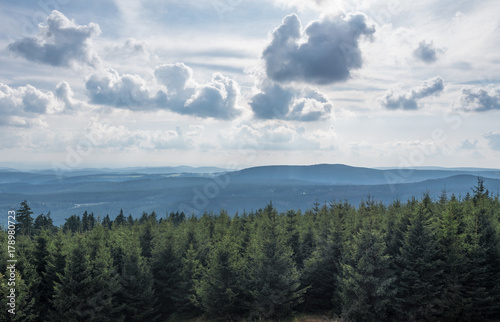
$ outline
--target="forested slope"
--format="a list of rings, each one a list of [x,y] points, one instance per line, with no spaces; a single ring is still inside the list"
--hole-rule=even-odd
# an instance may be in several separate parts
[[[387,206],[369,198],[356,207],[346,202],[331,202],[303,212],[294,210],[279,212],[270,204],[254,212],[230,215],[224,211],[191,218],[177,212],[162,216],[147,212],[138,220],[120,213],[113,221],[108,216],[100,218],[86,212],[81,216],[70,216],[62,227],[55,227],[48,215],[33,217],[28,203],[23,202],[17,214],[16,257],[17,321],[180,321],[194,318],[225,321],[290,318],[297,314],[319,312],[330,318],[342,317],[347,321],[485,321],[498,319],[500,312],[500,200],[486,190],[481,179],[465,198],[443,195],[434,202],[428,194],[402,202],[397,201]],[[1,294],[7,293],[7,256],[1,256],[0,267]],[[9,234],[2,228],[0,241],[5,249]],[[6,310],[1,310],[0,321],[8,321],[11,317]],[[7,297],[1,296],[2,308],[6,307]]]

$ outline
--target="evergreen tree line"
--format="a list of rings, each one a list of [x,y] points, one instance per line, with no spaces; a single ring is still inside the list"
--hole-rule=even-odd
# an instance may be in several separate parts
[[[17,315],[7,314],[6,297],[1,297],[0,321],[174,321],[194,319],[227,321],[286,320],[297,314],[317,313],[350,321],[492,321],[500,317],[500,200],[489,193],[479,178],[478,185],[465,198],[447,197],[445,192],[434,202],[427,193],[420,199],[413,198],[405,202],[396,201],[387,206],[369,197],[356,208],[347,202],[334,202],[320,206],[317,202],[311,210],[278,212],[271,203],[263,209],[230,217],[227,212],[207,213],[200,217],[187,216],[183,213],[171,213],[165,217],[144,213],[140,219],[124,216],[123,211],[112,221],[107,215],[103,220],[85,212],[82,216],[70,216],[61,227],[54,226],[50,214],[34,217],[27,202],[22,203],[17,213],[16,266]],[[0,273],[0,294],[7,294],[7,276]],[[7,256],[0,258],[0,271],[6,274]],[[2,228],[0,242],[7,246],[7,232]]]

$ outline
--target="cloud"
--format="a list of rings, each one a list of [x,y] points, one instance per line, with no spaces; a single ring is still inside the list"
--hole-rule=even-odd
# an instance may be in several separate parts
[[[482,136],[488,140],[488,144],[491,149],[496,151],[500,151],[500,133],[495,132],[491,132],[484,135]]]
[[[296,127],[292,124],[281,122],[283,121],[272,121],[268,121],[234,126],[229,129],[219,133],[219,139],[222,143],[223,147],[228,149],[249,150],[317,150],[321,148],[320,142],[316,141],[316,137],[322,133],[314,133],[313,136],[307,136],[303,127]]]
[[[93,22],[86,25],[78,25],[74,20],[70,20],[64,15],[58,11],[54,10],[48,17],[45,25],[39,25],[39,31],[37,37],[27,37],[16,41],[10,44],[8,48],[12,51],[19,54],[28,60],[56,66],[68,67],[74,62],[78,62],[92,65],[99,59],[92,53],[91,42],[92,38],[98,36],[101,32],[99,26]]]
[[[87,137],[92,138],[92,144],[98,148],[117,150],[143,149],[147,150],[170,149],[179,149],[183,150],[192,148],[193,142],[185,137],[178,126],[175,130],[165,131],[128,130],[124,125],[115,126],[99,122],[98,118],[93,118],[87,128]]]
[[[471,140],[467,139],[461,142],[460,148],[464,150],[474,150],[478,147],[477,146],[478,141],[476,140]]]
[[[109,68],[101,72],[91,75],[86,82],[86,87],[87,93],[90,97],[92,103],[96,104],[109,105],[123,108],[143,110],[153,108],[150,90],[147,88],[146,83],[140,76],[127,74],[121,75],[114,69]]]
[[[110,47],[107,54],[113,56],[120,56],[118,57],[137,59],[137,58],[146,59],[150,59],[150,53],[147,48],[146,43],[138,40],[134,38],[128,38],[124,43]]]
[[[290,87],[283,87],[278,84],[269,82],[265,82],[261,93],[254,95],[250,103],[252,109],[256,118],[261,119],[275,119],[305,121],[316,121],[329,118],[333,109],[333,105],[322,93],[315,89],[307,88],[300,90]]]
[[[73,91],[68,83],[63,81],[58,83],[55,91],[55,95],[58,100],[64,104],[64,112],[68,113],[91,109],[91,106],[82,101],[75,99]]]
[[[280,25],[272,34],[272,41],[264,50],[262,56],[265,62],[266,73],[269,78],[278,82],[286,82],[297,81],[316,84],[329,84],[346,80],[351,77],[351,70],[362,68],[362,58],[358,41],[363,36],[370,38],[375,32],[374,26],[369,26],[365,15],[358,13],[356,14],[340,15],[335,17],[327,16],[308,25],[303,35],[299,18],[294,14],[285,17]]]
[[[0,125],[7,125],[24,127],[28,127],[37,123],[30,120],[46,114],[54,114],[62,112],[65,107],[63,102],[59,101],[53,92],[43,92],[33,86],[29,85],[13,88],[7,85],[0,83],[0,115],[1,113]]]
[[[426,43],[424,39],[424,41],[419,42],[419,45],[413,52],[414,57],[428,64],[434,63],[437,59],[436,50],[434,46],[432,41],[428,43]]]
[[[406,91],[400,86],[393,88],[387,90],[384,96],[378,98],[377,101],[385,108],[393,110],[399,109],[408,110],[415,110],[419,108],[418,103],[419,100],[432,95],[437,95],[443,91],[444,87],[444,82],[442,78],[438,76],[424,81],[419,86]]]
[[[192,77],[193,73],[191,69],[182,63],[159,65],[154,72],[155,80],[162,87],[158,91],[152,90],[140,76],[127,74],[121,75],[114,69],[109,69],[91,76],[87,79],[86,88],[92,103],[112,106],[134,110],[143,110],[166,109],[180,114],[197,116],[203,118],[232,119],[241,114],[241,110],[237,108],[237,103],[240,93],[240,88],[237,82],[218,73],[213,74],[211,81],[201,85],[196,83]]]
[[[467,86],[462,88],[460,97],[459,98],[459,104],[464,110],[468,111],[483,112],[493,110],[500,110],[500,88],[496,88],[492,87],[488,88],[483,88]]]

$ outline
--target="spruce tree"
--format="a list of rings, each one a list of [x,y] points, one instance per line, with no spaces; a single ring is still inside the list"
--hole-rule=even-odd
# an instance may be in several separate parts
[[[154,282],[153,286],[155,296],[158,301],[158,312],[161,320],[165,320],[176,311],[176,296],[181,278],[181,274],[182,264],[180,259],[172,244],[172,240],[170,239],[160,240],[159,238],[155,240],[155,246],[152,252],[151,264]]]
[[[174,293],[173,297],[175,304],[177,313],[180,318],[194,318],[202,314],[202,311],[200,307],[199,302],[196,298],[196,286],[201,277],[201,267],[197,251],[191,243],[189,247],[182,257],[181,262],[182,267],[180,273],[180,280],[178,283],[178,287]]]
[[[451,321],[459,319],[462,315],[464,300],[462,289],[465,276],[464,264],[467,259],[465,257],[465,250],[463,244],[463,234],[460,233],[460,223],[454,209],[455,201],[451,201],[447,204],[440,202],[444,208],[437,220],[437,228],[439,244],[439,256],[442,262],[443,278],[442,276],[443,286],[442,294],[443,306],[443,313],[440,315],[442,319]]]
[[[66,263],[66,255],[63,249],[65,246],[63,240],[63,235],[61,231],[56,235],[54,237],[48,247],[49,251],[49,255],[47,259],[46,269],[45,273],[43,273],[40,285],[43,295],[47,302],[46,311],[43,311],[44,321],[52,321],[51,317],[54,316],[55,309],[53,301],[55,293],[55,287],[56,283],[61,283],[61,276],[63,276]]]
[[[139,254],[139,249],[130,245],[128,250],[123,250],[120,245],[116,252],[121,254],[121,256],[116,256],[115,265],[118,269],[118,279],[120,287],[116,295],[116,302],[121,306],[120,315],[124,316],[124,321],[152,321],[156,319],[156,300],[153,289],[153,277],[149,268],[144,259]]]
[[[259,217],[257,230],[252,237],[251,244],[249,250],[250,276],[250,293],[252,297],[250,315],[253,318],[281,318],[289,316],[293,313],[293,308],[302,301],[304,290],[299,290],[299,275],[292,258],[293,254],[291,247],[287,244],[282,227],[275,209],[269,204]]]
[[[246,269],[244,261],[238,254],[237,246],[230,240],[229,236],[225,236],[222,241],[216,243],[210,251],[207,265],[202,272],[201,277],[196,286],[196,291],[199,304],[203,309],[207,318],[225,321],[229,321],[235,319],[244,315],[245,311],[244,295],[245,285],[244,285]]]
[[[410,321],[427,320],[431,319],[442,312],[441,294],[442,290],[442,265],[439,257],[437,241],[434,233],[431,229],[428,223],[428,213],[424,204],[422,202],[413,213],[410,218],[408,230],[405,233],[399,255],[395,259],[397,279],[395,285],[397,292],[393,306],[401,319]]]
[[[124,224],[125,224],[126,220],[125,215],[124,217],[123,209],[121,209],[119,214],[115,219],[114,221],[115,225],[120,226]]]
[[[117,280],[110,265],[111,259],[108,252],[103,248],[99,249],[94,259],[91,259],[90,252],[84,243],[78,238],[70,253],[63,275],[60,276],[60,282],[55,282],[54,307],[55,309],[51,319],[58,321],[107,321],[111,320],[116,321],[120,321],[124,318],[116,315],[118,309],[113,297],[117,291]]]
[[[16,219],[17,223],[16,228],[16,235],[19,235],[18,236],[22,234],[27,235],[31,235],[33,231],[33,220],[32,216],[33,212],[29,206],[26,200],[22,202],[21,202],[19,210],[17,210],[16,215]]]
[[[500,240],[498,232],[495,228],[494,213],[491,207],[491,200],[487,191],[482,184],[482,180],[478,180],[478,185],[473,191],[472,204],[469,202],[465,204],[472,207],[466,208],[466,235],[465,239],[466,255],[466,259],[464,262],[465,270],[467,274],[465,280],[463,289],[465,300],[464,310],[463,315],[467,318],[473,320],[496,317],[500,314]]]
[[[395,280],[394,274],[390,267],[391,259],[388,254],[383,236],[376,228],[372,227],[371,219],[367,219],[364,227],[355,236],[344,257],[342,264],[342,273],[340,278],[342,305],[342,315],[348,321],[386,321],[388,314],[388,306],[395,292],[393,288],[393,284]]]
[[[37,237],[36,242],[34,254],[34,264],[37,275],[41,278],[37,286],[35,297],[37,309],[40,316],[45,317],[50,307],[49,303],[50,299],[47,295],[51,292],[52,285],[46,283],[43,277],[47,274],[48,263],[50,255],[49,253],[47,240],[46,236],[41,235]]]

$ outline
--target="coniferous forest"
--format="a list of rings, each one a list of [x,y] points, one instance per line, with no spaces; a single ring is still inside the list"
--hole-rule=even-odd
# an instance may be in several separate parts
[[[122,212],[111,220],[109,216],[101,218],[91,213],[71,215],[61,227],[54,226],[49,214],[35,216],[28,202],[22,202],[17,212],[16,241],[16,316],[7,313],[7,298],[3,295],[0,321],[254,321],[293,321],[296,316],[315,315],[348,321],[498,321],[500,317],[500,200],[485,188],[482,180],[478,178],[478,184],[464,197],[442,195],[434,201],[428,194],[386,205],[370,197],[357,206],[346,202],[316,203],[308,210],[276,211],[271,202],[259,210],[241,214],[209,213],[196,217],[177,212],[164,215],[145,213],[138,219]],[[7,257],[1,256],[0,294],[7,294]],[[5,250],[9,235],[3,226],[0,240]]]

